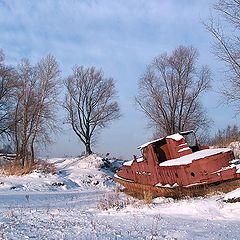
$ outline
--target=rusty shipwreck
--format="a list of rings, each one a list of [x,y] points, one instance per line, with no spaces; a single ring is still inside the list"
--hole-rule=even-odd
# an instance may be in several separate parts
[[[188,196],[201,196],[213,192],[221,191],[226,192],[240,187],[240,162],[234,158],[233,150],[226,148],[219,148],[211,149],[207,146],[200,146],[193,130],[175,134],[149,142],[139,147],[142,157],[138,158],[134,156],[132,160],[124,163],[121,169],[114,176],[115,181],[124,186],[126,191],[130,193],[140,194],[151,193],[152,197],[161,196],[177,197]],[[194,144],[188,143],[189,134],[194,137]]]

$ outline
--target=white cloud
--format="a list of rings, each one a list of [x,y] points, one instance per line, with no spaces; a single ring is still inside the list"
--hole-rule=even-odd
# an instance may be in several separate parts
[[[200,51],[200,58],[210,61],[212,57],[209,52],[209,36],[199,21],[208,17],[208,8],[215,0],[180,0],[120,0],[116,1],[108,0],[60,0],[43,0],[39,1],[23,0],[6,0],[0,2],[0,47],[4,50],[9,62],[14,63],[18,62],[20,58],[28,57],[35,62],[49,52],[55,54],[62,66],[64,75],[69,74],[71,68],[74,64],[93,65],[103,68],[107,76],[113,76],[117,81],[121,103],[125,117],[107,131],[109,137],[118,134],[114,126],[121,126],[123,134],[127,135],[131,132],[138,132],[137,128],[143,128],[144,123],[136,112],[131,102],[133,94],[136,90],[137,80],[153,57],[164,51],[170,51],[180,44],[196,46]],[[132,148],[145,140],[136,142],[136,138],[129,143],[129,147],[125,146],[126,150],[122,154],[126,154]],[[104,140],[106,144],[117,151],[118,146],[113,146],[107,136]],[[125,141],[121,137],[119,141]],[[147,138],[142,135],[142,139]]]

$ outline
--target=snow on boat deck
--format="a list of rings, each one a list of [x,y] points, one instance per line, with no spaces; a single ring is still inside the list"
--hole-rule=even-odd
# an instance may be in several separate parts
[[[177,151],[180,152],[178,153],[189,150],[191,149],[188,147],[184,148],[181,149]]]
[[[178,133],[165,137],[168,138],[172,139],[176,141],[181,141],[179,140],[183,139],[183,136]]]
[[[170,135],[165,138],[169,138],[174,140],[177,141],[179,141],[183,138],[184,138],[183,136],[178,133],[172,135]],[[157,142],[164,139],[164,137],[162,138],[160,138],[146,143],[138,147],[138,149],[142,149],[150,144]]]
[[[131,166],[134,160],[129,160],[131,161],[124,162],[123,165],[126,166]],[[135,160],[138,162],[142,162],[143,160],[143,158],[141,157]]]
[[[231,151],[231,149],[225,148],[219,148],[215,149],[207,149],[195,152],[191,154],[180,157],[175,159],[169,160],[166,161],[160,164],[160,166],[171,166],[186,165],[192,163],[193,160],[197,160],[202,159],[209,156],[217,154],[226,152]]]

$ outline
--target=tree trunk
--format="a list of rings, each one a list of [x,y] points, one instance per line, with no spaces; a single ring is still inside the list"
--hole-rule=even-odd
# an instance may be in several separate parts
[[[90,147],[90,142],[86,142],[88,143],[85,143],[86,153],[88,155],[92,154],[91,145]]]
[[[31,144],[31,158],[29,164],[31,168],[34,164],[35,153],[34,152],[34,141],[32,141]]]

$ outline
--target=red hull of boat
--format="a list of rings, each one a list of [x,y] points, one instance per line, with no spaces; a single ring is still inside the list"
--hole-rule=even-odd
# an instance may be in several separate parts
[[[147,191],[152,193],[155,196],[168,196],[175,197],[183,195],[194,195],[192,196],[204,195],[213,191],[221,191],[226,192],[240,187],[240,169],[240,164],[234,160],[234,153],[229,149],[211,149],[198,147],[197,151],[193,151],[188,145],[183,137],[179,134],[175,134],[146,144],[140,147],[144,156],[140,159],[135,158],[131,161],[125,163],[121,169],[115,174],[115,180],[121,184],[130,191],[142,193]]]

